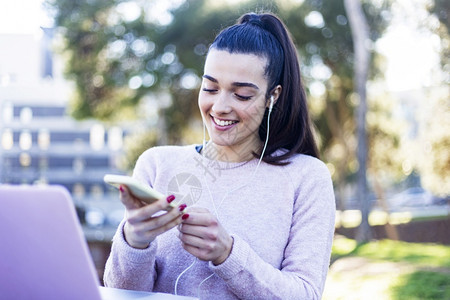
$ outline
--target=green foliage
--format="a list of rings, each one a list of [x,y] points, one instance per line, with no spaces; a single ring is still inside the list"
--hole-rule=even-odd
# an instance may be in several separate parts
[[[402,180],[405,176],[402,170],[401,164],[405,159],[405,153],[402,142],[402,137],[404,137],[407,131],[407,125],[405,121],[392,115],[395,110],[396,100],[380,87],[375,86],[370,89],[368,103],[368,111],[366,117],[368,138],[369,142],[368,153],[369,159],[367,168],[369,177],[374,186],[383,184],[387,182],[397,182]],[[380,198],[384,195],[376,195]]]
[[[429,98],[430,107],[424,118],[426,120],[422,126],[419,136],[420,146],[417,152],[416,165],[421,174],[423,186],[438,195],[446,196],[450,194],[450,120],[450,101],[448,97],[448,87],[446,85],[441,89],[435,89],[435,93],[430,93]]]
[[[439,37],[443,48],[441,51],[441,64],[444,70],[447,74],[446,80],[448,84],[450,80],[449,72],[450,70],[450,34],[449,30],[450,22],[450,5],[449,1],[445,0],[434,0],[429,4],[428,9],[431,14],[437,18],[439,23],[438,27],[434,22],[430,22],[429,28],[434,31]]]
[[[239,16],[246,12],[273,12],[278,14],[286,23],[298,48],[305,85],[310,94],[309,103],[317,130],[323,159],[333,165],[335,170],[333,177],[338,185],[353,177],[357,169],[354,157],[356,142],[354,136],[355,128],[354,109],[357,104],[353,99],[353,47],[350,31],[342,0],[306,0],[300,3],[293,1],[243,1],[232,5],[210,0],[185,0],[180,6],[171,8],[172,23],[160,23],[151,13],[162,0],[145,2],[116,0],[106,1],[94,0],[90,1],[46,0],[56,11],[55,23],[65,38],[64,54],[68,59],[66,73],[69,78],[75,81],[76,89],[71,108],[73,116],[80,118],[95,118],[114,121],[128,118],[131,114],[122,112],[137,110],[141,101],[155,92],[165,92],[171,95],[170,106],[160,105],[160,115],[165,118],[167,143],[184,143],[183,132],[192,120],[199,117],[196,98],[206,52],[215,35],[223,28],[234,23]],[[364,1],[364,9],[369,22],[372,44],[381,36],[389,19],[389,0],[381,1]],[[119,8],[137,3],[141,14],[135,19],[126,18]],[[312,13],[324,19],[321,24],[312,24],[305,21]],[[311,88],[313,84],[322,86],[324,93],[316,96]],[[373,77],[380,73],[374,63],[371,72]]]
[[[342,237],[336,238],[335,236],[335,238],[332,245],[332,257],[335,259],[339,258],[337,257],[347,256],[355,250],[359,243],[355,240]]]
[[[419,300],[450,299],[450,274],[446,273],[441,273],[426,271],[414,271],[416,272],[401,275],[396,281],[395,283],[391,288],[391,293],[392,299],[399,300]]]
[[[150,131],[147,130],[143,131],[136,132],[126,137],[125,143],[125,155],[122,160],[120,165],[122,169],[127,170],[133,170],[136,162],[139,156],[146,150],[156,145],[157,144],[158,136],[155,131]]]
[[[309,97],[310,107],[319,135],[321,150],[323,159],[333,165],[333,178],[338,186],[347,181],[353,181],[358,167],[355,155],[357,142],[355,137],[356,125],[354,116],[357,103],[354,99],[353,90],[353,44],[349,25],[344,6],[342,1],[320,1],[306,0],[300,6],[287,8],[280,12],[291,32],[297,45],[301,59],[302,71],[307,89],[310,93]],[[375,4],[371,1],[364,1],[363,6],[369,24],[371,41],[373,43],[381,36],[387,24],[389,17],[389,1],[383,1]],[[305,21],[312,12],[320,12],[323,19],[323,24],[316,26],[308,26]],[[318,83],[324,86],[324,95],[315,96],[311,89],[313,85]],[[378,65],[373,63],[370,72],[372,78],[380,75]],[[318,68],[329,69],[329,75],[320,76],[317,72]],[[372,53],[374,62],[377,54]]]

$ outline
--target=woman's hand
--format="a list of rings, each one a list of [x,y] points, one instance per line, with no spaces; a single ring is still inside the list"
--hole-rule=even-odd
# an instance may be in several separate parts
[[[207,209],[198,207],[192,207],[187,214],[184,215],[182,224],[178,227],[180,232],[179,238],[182,242],[183,248],[187,251],[201,260],[207,261],[211,261],[214,265],[218,265],[224,262],[228,257],[231,251],[233,243],[233,239],[220,224],[215,216],[212,215]]]
[[[136,248],[144,249],[159,235],[180,224],[182,220],[183,211],[186,207],[186,205],[182,204],[177,207],[173,208],[166,213],[155,215],[157,213],[169,207],[169,205],[175,198],[174,196],[170,196],[165,199],[161,199],[151,204],[148,204],[133,196],[126,187],[122,185],[120,188],[120,200],[125,205],[126,211],[126,222],[124,226],[124,235],[125,239],[130,246]]]

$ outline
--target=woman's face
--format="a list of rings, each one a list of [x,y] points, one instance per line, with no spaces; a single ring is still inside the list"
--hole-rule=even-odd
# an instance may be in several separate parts
[[[258,130],[265,112],[267,101],[265,97],[268,83],[264,75],[264,70],[267,62],[265,58],[261,58],[255,55],[230,53],[226,51],[211,49],[206,59],[202,84],[198,100],[201,113],[212,141],[216,146],[231,148],[237,155],[246,156],[253,151],[257,151],[262,144],[258,134]]]

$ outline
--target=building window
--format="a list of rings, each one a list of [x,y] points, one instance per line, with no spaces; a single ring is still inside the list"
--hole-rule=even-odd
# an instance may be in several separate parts
[[[51,47],[51,43],[53,38],[54,29],[52,28],[45,28],[41,27],[44,34],[41,42],[42,60],[42,78],[53,78],[53,59]]]
[[[14,116],[13,111],[13,106],[10,102],[6,102],[3,106],[2,111],[2,118],[3,124],[8,124],[12,122]]]
[[[22,152],[19,157],[19,162],[22,167],[26,168],[30,166],[32,161],[31,155],[25,152]]]
[[[85,160],[83,158],[79,157],[78,157],[73,160],[72,166],[74,173],[78,174],[76,175],[81,175],[85,168]]]
[[[91,187],[90,193],[93,199],[101,199],[103,196],[104,192],[102,186],[98,184],[93,184]]]
[[[48,130],[46,129],[40,129],[38,135],[38,144],[40,149],[43,150],[48,150],[48,149],[50,145],[50,134]]]
[[[85,188],[83,184],[79,183],[75,183],[73,186],[72,190],[72,194],[74,198],[79,199],[85,196]]]
[[[32,136],[30,131],[28,130],[22,130],[22,132],[20,134],[19,141],[19,145],[22,151],[23,150],[27,150],[31,149],[32,145]]]
[[[113,127],[108,130],[108,147],[113,151],[117,151],[121,149],[123,145],[123,132],[121,128],[119,127]]]
[[[105,131],[104,127],[100,124],[96,124],[91,127],[90,132],[90,144],[92,149],[97,150],[102,150],[105,144]]]
[[[20,114],[20,122],[23,124],[28,124],[32,121],[33,115],[32,109],[29,107],[25,107],[21,109]]]
[[[39,170],[42,172],[44,172],[48,170],[49,165],[49,161],[47,157],[40,157],[39,160]]]
[[[11,129],[4,129],[2,135],[1,143],[4,150],[11,150],[14,144],[13,137],[13,133]]]

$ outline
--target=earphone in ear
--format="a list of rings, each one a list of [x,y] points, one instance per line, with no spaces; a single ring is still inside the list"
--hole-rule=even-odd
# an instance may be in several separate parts
[[[273,94],[270,98],[269,112],[271,112],[273,108],[274,102],[274,97]]]

